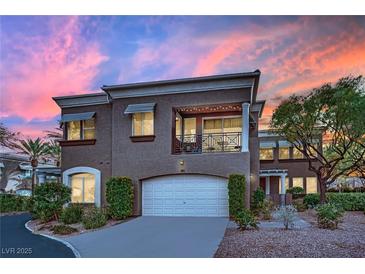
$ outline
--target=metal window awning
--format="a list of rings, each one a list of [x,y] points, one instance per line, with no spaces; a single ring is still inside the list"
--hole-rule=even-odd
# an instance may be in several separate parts
[[[276,142],[271,142],[267,141],[265,142],[260,142],[260,148],[275,148],[276,146]]]
[[[84,113],[66,114],[62,115],[61,120],[61,122],[80,121],[81,120],[88,120],[94,117],[95,116],[95,112],[86,112]]]
[[[290,142],[286,141],[279,141],[279,147],[287,147],[285,148],[289,147],[292,147],[292,144]]]
[[[154,112],[154,111],[156,104],[157,103],[144,103],[142,104],[132,104],[128,105],[124,112],[124,114],[142,113],[149,112]]]

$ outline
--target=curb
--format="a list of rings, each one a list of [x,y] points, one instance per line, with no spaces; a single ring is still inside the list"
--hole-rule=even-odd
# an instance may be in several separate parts
[[[30,228],[28,224],[31,220],[30,220],[25,223],[25,228],[31,232],[31,233],[36,235],[40,235],[44,237],[46,237],[53,240],[60,242],[65,245],[69,248],[71,249],[74,254],[76,258],[81,258],[81,256],[78,250],[72,245],[68,242],[64,240],[48,235],[40,233],[34,233],[32,229]]]

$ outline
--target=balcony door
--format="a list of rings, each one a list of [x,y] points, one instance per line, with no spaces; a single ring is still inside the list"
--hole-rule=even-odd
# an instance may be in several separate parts
[[[241,143],[242,124],[242,120],[241,116],[236,116],[232,117],[210,118],[203,118],[203,129],[202,146],[203,152],[231,151],[239,151]]]

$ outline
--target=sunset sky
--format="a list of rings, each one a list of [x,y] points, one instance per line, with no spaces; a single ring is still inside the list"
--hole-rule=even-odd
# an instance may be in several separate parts
[[[307,17],[281,16],[203,16],[199,17],[165,16],[118,16],[76,17],[36,16],[18,17],[2,16],[0,24],[1,31],[0,80],[1,98],[0,117],[2,122],[13,130],[32,137],[43,136],[43,131],[57,126],[60,110],[50,97],[100,91],[100,86],[104,85],[250,71],[260,68],[262,75],[259,90],[259,99],[267,99],[267,104],[264,113],[263,123],[267,122],[275,106],[284,98],[294,93],[300,93],[327,82],[335,82],[338,78],[351,74],[365,74],[365,17],[311,16]]]

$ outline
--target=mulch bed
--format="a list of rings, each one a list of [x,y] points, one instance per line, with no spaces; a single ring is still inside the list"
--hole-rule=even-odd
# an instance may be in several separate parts
[[[28,227],[36,234],[44,234],[57,237],[59,238],[63,238],[73,236],[103,229],[119,224],[129,221],[135,218],[136,217],[130,217],[123,220],[108,220],[105,226],[95,229],[85,229],[81,223],[72,224],[66,225],[75,228],[79,231],[77,232],[65,235],[56,234],[51,230],[53,226],[63,224],[63,223],[57,221],[53,221],[45,223],[43,223],[39,220],[32,220],[28,223]]]
[[[307,211],[298,213],[300,217],[313,225],[309,228],[299,230],[267,229],[243,231],[233,228],[227,228],[223,239],[214,257],[237,257],[260,258],[292,258],[296,257],[303,258],[331,258],[351,257],[354,258],[365,258],[365,216],[363,212],[346,212],[344,216],[343,221],[339,224],[339,228],[335,230],[319,229],[317,226],[315,213],[312,209]]]

